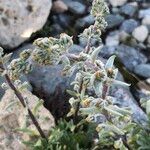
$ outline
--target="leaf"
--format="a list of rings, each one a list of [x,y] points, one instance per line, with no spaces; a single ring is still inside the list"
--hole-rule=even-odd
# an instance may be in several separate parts
[[[114,79],[116,79],[118,74],[118,69],[115,69],[113,70],[114,74]]]
[[[99,128],[104,128],[108,131],[114,132],[115,133],[119,135],[124,135],[124,132],[114,125],[112,124],[107,124],[101,123],[103,124],[99,124],[98,127]]]
[[[98,97],[101,97],[102,93],[102,86],[103,88],[102,82],[98,81],[95,81],[93,87],[94,85],[94,88],[95,92]]]
[[[114,145],[115,149],[124,150],[128,150],[123,143],[122,139],[120,137],[120,139],[114,142]]]
[[[150,115],[150,100],[148,100],[146,104],[146,111],[147,115]]]
[[[2,57],[3,64],[8,63],[13,53],[9,53],[9,54],[4,55],[3,59]]]
[[[43,106],[43,100],[39,100],[38,102],[33,109],[33,114],[36,114],[38,111],[39,107]]]
[[[124,115],[131,115],[131,111],[128,110],[124,108],[121,108],[115,105],[109,105],[108,108],[112,110],[116,111],[121,114]]]
[[[20,131],[26,133],[31,136],[37,136],[39,134],[37,132],[28,128],[16,128],[15,131]]]
[[[72,106],[78,102],[79,102],[79,99],[74,99],[73,97],[69,99],[69,102],[71,106]]]
[[[91,75],[91,76],[89,85],[92,86],[94,85],[94,82],[96,78],[95,74]]]
[[[84,108],[80,108],[81,113],[86,115],[87,113],[87,115],[91,114],[95,114],[100,113],[100,109],[98,109],[98,108],[93,106],[93,107]]]
[[[74,97],[77,97],[77,93],[75,91],[67,90],[66,90],[68,94]]]
[[[113,67],[114,61],[116,57],[115,55],[111,56],[107,61],[105,67],[107,69],[109,69]]]
[[[29,87],[29,83],[27,82],[25,82],[19,86],[19,90],[21,91],[25,89],[28,89]]]
[[[99,53],[101,50],[103,46],[102,44],[101,46],[97,47],[92,53],[90,59],[91,57],[92,62],[94,63],[97,58]]]
[[[108,111],[110,113],[116,116],[118,116],[122,117],[124,116],[120,113],[116,111],[111,108],[107,107],[104,107],[104,109]]]
[[[129,86],[132,85],[121,81],[116,80],[112,80],[112,84],[116,85],[125,86]]]

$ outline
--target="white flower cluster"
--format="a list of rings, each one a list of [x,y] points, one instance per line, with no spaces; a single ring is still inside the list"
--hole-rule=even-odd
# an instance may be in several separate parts
[[[35,48],[32,54],[32,56],[31,56],[34,61],[42,65],[50,65],[54,64],[58,61],[60,56],[64,53],[67,52],[68,48],[73,44],[72,37],[68,36],[68,35],[64,33],[62,34],[61,34],[59,39],[53,38],[52,37],[48,38],[42,38],[38,39],[33,43],[38,47],[36,48]]]

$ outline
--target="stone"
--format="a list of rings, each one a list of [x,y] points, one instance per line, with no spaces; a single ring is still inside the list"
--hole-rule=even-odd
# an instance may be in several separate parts
[[[143,18],[147,16],[150,16],[150,8],[146,9],[144,9],[139,11],[139,18]]]
[[[20,45],[22,43],[29,38],[30,38],[31,34],[41,29],[44,25],[45,24],[50,12],[50,9],[52,4],[51,0],[29,0],[31,1],[26,0],[22,1],[18,0],[14,1],[6,0],[1,0],[0,3],[0,7],[2,11],[0,17],[0,45],[4,47],[5,48],[11,49],[16,47]]]
[[[136,20],[132,19],[127,19],[129,20],[125,20],[122,24],[120,28],[120,30],[122,30],[128,33],[132,33],[134,29],[138,26],[138,22]]]
[[[128,87],[116,86],[113,85],[111,89],[110,90],[110,95],[114,97],[113,103],[121,107],[129,107],[133,113],[132,116],[134,121],[138,122],[142,124],[146,124],[147,118],[146,114],[143,111],[138,105],[137,101],[135,100]]]
[[[55,1],[53,3],[52,10],[57,13],[62,13],[68,10],[68,6],[62,1],[60,0]]]
[[[69,53],[81,53],[79,52],[83,51],[84,48],[79,45],[75,44],[73,44],[69,49]]]
[[[150,34],[148,37],[148,44],[150,44]]]
[[[7,90],[0,103],[0,127],[1,125],[0,132],[0,146],[4,146],[4,150],[10,150],[8,149],[15,150],[28,150],[28,148],[21,142],[24,141],[31,140],[33,136],[29,136],[27,133],[15,130],[16,129],[21,129],[25,127],[25,123],[27,122],[27,124],[26,124],[28,129],[34,131],[38,136],[39,134],[37,130],[30,119],[27,113],[25,108],[23,108],[23,107],[14,94],[14,93],[11,89]],[[54,119],[50,113],[44,106],[40,106],[38,109],[36,114],[35,115],[36,118],[45,134],[48,135],[49,132],[51,128],[55,125],[54,120]],[[29,106],[31,110],[33,110],[38,102],[40,100],[39,99],[28,91],[26,90],[23,91],[23,96],[28,98],[28,106]]]
[[[130,91],[129,87],[127,87],[116,85],[112,85],[109,92],[111,96],[113,96],[114,97],[113,102],[115,104],[121,107],[129,107],[133,113],[132,116],[134,121],[138,122],[142,124],[145,124],[147,119],[146,115],[142,109],[138,106],[137,99],[135,99]],[[117,80],[124,82],[125,82],[123,77],[121,73],[119,72],[117,76]]]
[[[113,15],[109,14],[111,15],[106,16],[106,20],[108,24],[107,29],[111,29],[117,27],[124,21],[124,17],[123,17],[120,15]]]
[[[89,16],[86,16],[82,18],[77,19],[75,26],[75,27],[81,29],[79,28],[84,28],[89,26],[90,25],[94,23],[94,17],[91,15],[87,15]]]
[[[72,19],[70,15],[68,14],[63,13],[61,14],[55,15],[52,17],[53,23],[57,24],[64,28],[68,28],[70,26]]]
[[[119,45],[119,32],[115,31],[113,32],[111,32],[107,37],[105,42],[106,44],[106,46],[115,46]]]
[[[129,4],[125,4],[127,5],[122,6],[120,10],[121,13],[130,17],[134,16],[135,12],[137,11],[137,7],[134,6]]]
[[[119,37],[119,38],[122,43],[126,43],[126,41],[130,38],[130,34],[129,34],[123,30],[121,32],[120,30]]]
[[[55,23],[51,25],[51,31],[52,29],[51,36],[59,36],[62,32],[63,34],[64,30],[61,25],[60,25],[56,23]]]
[[[140,76],[146,78],[150,78],[150,64],[139,64],[141,65],[137,65],[134,70],[135,73]]]
[[[65,0],[67,1],[64,1],[68,7],[69,11],[77,15],[83,15],[85,13],[86,7],[85,5],[77,1],[69,0]]]
[[[149,31],[148,30],[146,26],[142,25],[140,26],[139,26],[133,30],[132,34],[134,38],[140,42],[144,42],[148,36]]]
[[[118,46],[114,46],[108,47],[109,46],[104,46],[99,55],[105,58],[109,58],[110,56],[114,54],[117,55],[126,68],[130,70],[131,71],[133,71],[135,67],[136,66],[140,64],[146,63],[147,61],[147,57],[140,52],[136,49],[132,47],[122,44]]]
[[[142,21],[142,24],[145,25],[150,25],[150,14],[149,16],[145,16]]]
[[[128,0],[109,0],[110,4],[114,7],[120,6],[124,5],[127,1]]]

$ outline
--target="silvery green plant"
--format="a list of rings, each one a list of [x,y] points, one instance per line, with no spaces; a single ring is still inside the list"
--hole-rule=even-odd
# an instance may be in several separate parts
[[[129,85],[116,79],[118,73],[118,69],[114,67],[115,56],[111,56],[106,63],[100,60],[98,55],[103,46],[102,44],[101,35],[107,26],[107,22],[105,21],[105,17],[109,14],[109,10],[106,3],[102,0],[93,0],[91,12],[95,19],[95,23],[88,28],[83,31],[84,32],[78,36],[85,38],[87,42],[87,44],[84,50],[78,54],[73,54],[69,53],[69,49],[73,44],[72,37],[64,33],[58,38],[48,37],[50,38],[40,38],[34,41],[35,49],[31,50],[25,50],[20,54],[19,58],[15,59],[8,63],[8,60],[11,55],[4,55],[2,49],[0,49],[0,72],[2,76],[5,76],[7,83],[2,86],[9,87],[13,90],[20,101],[26,109],[26,104],[24,99],[16,83],[21,75],[28,73],[32,70],[34,61],[40,65],[54,65],[60,63],[64,65],[63,73],[70,76],[75,75],[74,81],[70,84],[73,86],[73,90],[68,90],[68,93],[72,96],[69,100],[71,107],[70,111],[67,115],[72,117],[75,126],[78,126],[84,122],[96,124],[97,137],[95,139],[94,137],[95,145],[93,149],[110,149],[108,148],[124,150],[134,149],[132,145],[138,137],[133,133],[133,129],[136,127],[136,123],[133,123],[131,117],[131,111],[127,108],[121,108],[113,104],[113,97],[109,96],[109,90],[112,85],[115,84],[123,86],[129,86]],[[46,138],[34,116],[28,107],[28,111],[32,120],[40,133],[42,138]],[[99,41],[99,46],[97,47],[92,46],[92,39]],[[82,119],[79,119],[81,115]]]

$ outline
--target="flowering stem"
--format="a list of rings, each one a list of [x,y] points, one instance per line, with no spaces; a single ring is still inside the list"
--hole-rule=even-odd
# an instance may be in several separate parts
[[[105,99],[107,95],[108,91],[108,89],[109,89],[107,84],[104,84],[103,87],[102,98]]]
[[[8,75],[9,74],[6,74],[4,75],[7,82],[10,87],[14,92],[17,97],[23,106],[24,107],[26,108],[26,103],[25,105],[24,99],[22,95],[16,88],[13,84],[11,80]],[[40,134],[42,138],[47,139],[44,133],[39,124],[37,120],[30,109],[28,107],[28,112],[31,119],[33,123],[37,129]]]

